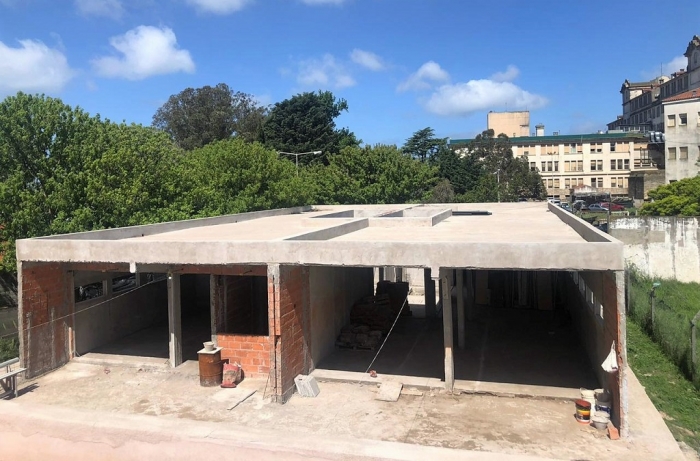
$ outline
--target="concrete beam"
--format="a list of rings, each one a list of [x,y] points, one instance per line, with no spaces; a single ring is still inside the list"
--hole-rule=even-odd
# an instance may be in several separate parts
[[[106,240],[132,238],[199,227],[248,221],[262,218],[307,212],[311,211],[313,207],[309,206],[295,207],[243,213],[214,217],[136,226],[85,232],[52,236],[39,237],[43,240],[61,240],[67,238],[77,240]]]
[[[453,392],[454,388],[454,369],[453,346],[453,326],[451,296],[449,294],[451,291],[451,270],[441,270],[440,278],[441,282],[442,290],[445,295],[442,299],[443,325],[444,335],[444,346],[445,354],[444,358],[445,374],[445,389],[449,392]]]
[[[430,268],[424,268],[424,285],[425,307],[425,314],[426,318],[434,318],[436,315],[436,297],[435,282],[432,277]]]
[[[27,239],[17,241],[17,259],[23,261],[113,263],[124,263],[129,264],[137,257],[137,264],[203,265],[260,264],[321,265],[336,265],[366,267],[394,266],[403,267],[458,267],[470,269],[536,270],[624,270],[623,243],[564,242],[534,243],[442,242],[438,241],[416,242],[346,241],[342,240],[320,241],[166,241],[136,239],[114,240],[59,240]]]
[[[458,334],[458,346],[461,350],[466,348],[466,326],[464,294],[464,270],[460,269],[456,269],[456,283],[457,287],[456,291],[457,299],[457,312]]]
[[[167,273],[168,304],[169,336],[169,359],[171,367],[178,367],[182,362],[182,340],[181,317],[181,303],[180,274]]]

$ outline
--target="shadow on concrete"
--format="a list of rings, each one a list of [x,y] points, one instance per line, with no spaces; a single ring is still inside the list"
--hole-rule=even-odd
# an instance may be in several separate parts
[[[473,321],[467,322],[465,350],[458,349],[456,327],[454,338],[455,379],[464,380],[572,388],[597,388],[598,383],[572,325],[557,325],[551,312],[546,311],[492,308],[483,310],[481,315]],[[441,318],[428,319],[401,317],[372,367],[377,373],[444,379],[444,356],[443,323]],[[337,349],[319,364],[319,369],[365,372],[377,351]]]

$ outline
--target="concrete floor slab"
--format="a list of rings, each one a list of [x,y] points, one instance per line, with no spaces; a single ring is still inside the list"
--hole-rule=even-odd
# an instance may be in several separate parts
[[[654,446],[663,427],[646,427],[644,437],[611,442],[605,434],[575,421],[573,404],[563,401],[497,397],[486,395],[449,395],[443,392],[426,392],[421,395],[404,395],[395,403],[374,400],[379,388],[375,385],[320,382],[321,394],[311,400],[295,396],[285,405],[274,404],[264,397],[267,383],[263,380],[247,382],[258,391],[231,411],[216,397],[222,389],[200,387],[197,376],[173,372],[148,372],[128,367],[114,368],[106,375],[102,367],[72,362],[61,369],[24,385],[18,398],[10,403],[26,413],[39,406],[50,406],[64,418],[76,411],[92,412],[90,418],[104,431],[115,421],[128,421],[134,416],[140,424],[157,425],[165,430],[179,421],[185,422],[192,434],[202,437],[233,437],[239,431],[260,431],[282,440],[342,440],[345,447],[356,446],[354,442],[370,440],[367,445],[376,446],[377,441],[415,444],[417,453],[427,456],[426,447],[439,447],[459,450],[460,455],[477,451],[485,459],[513,456],[601,460],[676,459],[672,455],[656,458],[658,451]],[[432,452],[428,457],[409,459],[449,459],[454,452]],[[373,452],[379,459],[387,453]],[[167,432],[170,441],[175,434]]]

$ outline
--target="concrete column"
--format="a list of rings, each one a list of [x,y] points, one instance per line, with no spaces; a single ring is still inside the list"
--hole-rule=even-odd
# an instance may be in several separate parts
[[[395,268],[391,266],[387,266],[386,268],[385,266],[385,280],[392,282],[396,282],[396,272]]]
[[[426,318],[434,318],[436,315],[436,300],[435,281],[432,279],[431,270],[430,268],[424,268],[424,283],[425,305],[425,314]]]
[[[181,307],[180,274],[167,273],[168,302],[169,336],[169,359],[171,367],[178,367],[182,362],[182,350]]]
[[[394,268],[395,274],[395,282],[402,282],[403,280],[403,275],[404,273],[403,268],[399,267],[395,267],[397,268]]]
[[[466,270],[466,309],[466,316],[467,320],[471,321],[474,319],[475,289],[474,282],[473,271],[469,270]]]
[[[442,292],[447,295],[441,298],[442,302],[443,321],[444,333],[444,342],[445,356],[444,360],[445,372],[445,388],[448,392],[452,392],[454,388],[454,370],[453,347],[453,327],[451,297],[449,294],[451,291],[451,271],[447,270],[441,270],[440,276],[440,280],[442,288]]]
[[[465,313],[464,290],[464,272],[461,268],[456,271],[457,312],[458,334],[458,346],[461,350],[466,348],[466,324]]]

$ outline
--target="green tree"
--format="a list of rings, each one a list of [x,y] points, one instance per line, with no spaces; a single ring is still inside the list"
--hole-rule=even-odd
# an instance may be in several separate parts
[[[346,99],[338,99],[329,91],[301,93],[275,104],[263,126],[261,140],[270,148],[280,152],[299,153],[317,151],[323,151],[323,158],[327,158],[331,154],[337,154],[342,148],[358,146],[361,142],[346,128],[336,129],[335,119],[349,109]],[[302,156],[298,161],[303,164],[307,164],[313,161],[312,156]]]
[[[58,99],[19,93],[0,102],[0,250],[3,268],[13,273],[15,267],[14,245],[16,239],[181,218],[188,215],[178,208],[177,177],[174,170],[179,152],[166,135],[151,128],[133,125],[119,125],[93,117],[78,108],[72,108]]]
[[[542,200],[546,198],[546,191],[538,171],[530,171],[529,163],[526,157],[517,158],[513,156],[510,140],[504,133],[494,137],[494,130],[487,130],[476,136],[467,146],[462,153],[466,157],[471,158],[472,166],[479,164],[480,170],[474,189],[465,192],[465,201],[516,201],[520,198],[533,198]],[[493,187],[493,193],[489,192],[489,187]]]
[[[295,166],[286,160],[280,159],[277,153],[258,143],[247,143],[239,139],[232,139],[209,144],[193,151],[183,158],[180,168],[180,176],[187,179],[181,192],[184,201],[183,207],[193,217],[201,217],[310,204],[313,189],[304,176],[297,176]]]
[[[355,204],[409,203],[423,201],[428,198],[431,190],[437,182],[437,168],[427,165],[412,158],[393,145],[376,145],[362,147],[346,147],[337,155],[329,157],[329,166],[316,165],[312,171],[312,176],[316,185],[316,202],[326,204]]]
[[[252,95],[231,90],[224,82],[213,87],[189,88],[169,97],[168,101],[159,108],[153,117],[153,126],[168,133],[177,144],[184,149],[191,150],[218,140],[222,140],[235,136],[251,142],[259,137],[263,123],[267,115],[267,108],[259,104]]]
[[[427,127],[415,132],[406,142],[402,148],[402,151],[413,158],[425,162],[431,160],[434,155],[447,150],[447,138],[436,138],[434,135],[434,129]]]
[[[700,176],[695,176],[661,186],[647,193],[653,202],[644,204],[640,210],[640,214],[645,215],[668,216],[696,216],[700,215]]]

